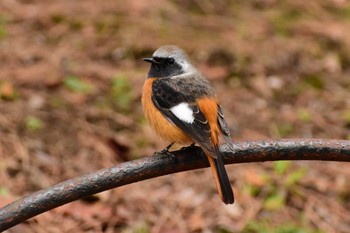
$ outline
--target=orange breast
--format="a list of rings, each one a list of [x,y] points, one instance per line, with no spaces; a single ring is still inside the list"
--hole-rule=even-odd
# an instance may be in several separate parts
[[[162,114],[154,105],[151,98],[152,92],[152,84],[155,78],[148,78],[145,82],[143,87],[142,98],[142,104],[145,116],[151,126],[159,137],[170,142],[175,142],[181,144],[189,144],[193,142],[191,138],[190,138],[179,128],[172,123],[167,120]]]

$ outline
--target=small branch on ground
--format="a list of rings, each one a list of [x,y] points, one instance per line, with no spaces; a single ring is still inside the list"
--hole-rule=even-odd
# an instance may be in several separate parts
[[[153,156],[139,159],[119,164],[111,168],[104,169],[88,174],[68,180],[20,199],[0,209],[0,231],[3,231],[30,218],[57,207],[93,194],[132,183],[152,178],[174,173],[202,168],[210,166],[202,150],[198,147],[189,147],[177,151],[171,152],[174,156],[170,156],[166,154],[158,153]],[[312,160],[335,161],[350,161],[350,141],[338,140],[305,139],[295,140],[287,140],[244,142],[236,142],[234,145],[234,151],[229,151],[225,145],[221,146],[221,150],[225,155],[225,164],[256,162],[283,160]]]

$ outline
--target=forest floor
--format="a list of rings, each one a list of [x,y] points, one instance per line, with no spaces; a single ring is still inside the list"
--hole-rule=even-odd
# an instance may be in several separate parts
[[[350,3],[340,0],[314,1],[291,0],[287,1],[264,0],[244,1],[207,0],[141,1],[86,0],[82,1],[0,0],[0,207],[23,196],[71,178],[143,156],[149,156],[163,148],[168,143],[160,141],[147,124],[140,103],[141,89],[150,66],[140,58],[151,56],[154,50],[164,44],[177,44],[189,53],[193,64],[208,77],[216,89],[234,140],[257,140],[287,138],[313,138],[350,139]],[[161,177],[110,190],[47,212],[6,231],[10,233],[23,232],[110,232],[161,233],[210,232],[229,233],[233,232],[312,233],[317,232],[338,233],[350,231],[350,165],[346,163],[324,162],[287,161],[262,163],[228,165],[227,170],[236,195],[236,204],[229,206],[223,205],[218,197],[210,169],[204,169]]]

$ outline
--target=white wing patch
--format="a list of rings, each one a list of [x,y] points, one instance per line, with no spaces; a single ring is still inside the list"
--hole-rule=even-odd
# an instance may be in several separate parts
[[[171,108],[170,109],[171,112],[179,119],[187,123],[192,123],[194,122],[194,118],[192,109],[189,107],[188,103],[184,102],[181,103]]]

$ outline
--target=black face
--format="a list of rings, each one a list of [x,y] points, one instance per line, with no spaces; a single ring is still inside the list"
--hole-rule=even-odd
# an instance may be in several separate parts
[[[151,67],[149,73],[148,72],[148,77],[161,78],[165,78],[171,76],[178,75],[183,73],[182,67],[177,63],[175,61],[173,58],[151,57],[153,58],[144,58],[143,60],[151,63]]]

